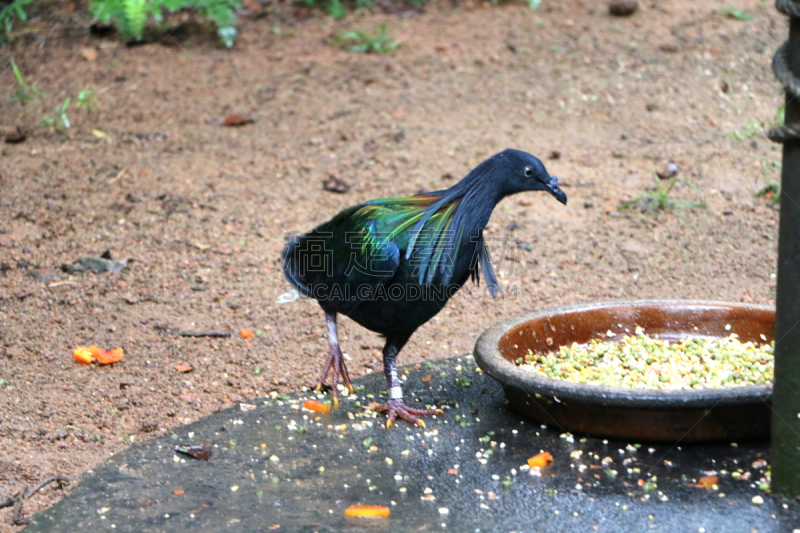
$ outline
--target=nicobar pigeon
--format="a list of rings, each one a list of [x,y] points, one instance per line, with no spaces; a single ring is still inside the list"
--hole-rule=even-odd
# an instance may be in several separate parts
[[[567,202],[566,194],[558,187],[557,177],[549,175],[539,158],[522,151],[508,148],[484,161],[459,182],[448,189],[410,196],[376,199],[345,209],[330,220],[304,235],[293,237],[282,252],[285,277],[298,293],[317,300],[324,311],[328,332],[329,352],[316,389],[322,389],[331,368],[334,406],[339,405],[336,397],[339,375],[352,393],[351,382],[338,340],[336,315],[343,314],[365,327],[384,336],[383,367],[389,393],[388,403],[372,407],[388,413],[387,428],[399,417],[413,424],[425,425],[419,417],[441,412],[435,409],[419,409],[405,406],[396,368],[397,355],[415,331],[438,313],[470,277],[478,284],[481,269],[490,293],[495,297],[500,288],[491,264],[483,233],[496,204],[509,195],[526,191],[547,191],[563,204]]]

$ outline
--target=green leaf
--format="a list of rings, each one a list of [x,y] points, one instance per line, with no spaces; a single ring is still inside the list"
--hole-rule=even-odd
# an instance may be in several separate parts
[[[232,48],[236,34],[236,18],[235,11],[241,4],[241,0],[90,0],[89,10],[96,19],[104,23],[113,22],[124,39],[141,39],[148,17],[158,23],[163,21],[163,11],[174,12],[188,8],[195,9],[199,17],[208,18],[214,21],[221,41],[226,47]]]
[[[773,205],[778,203],[780,201],[781,187],[781,183],[775,182],[771,182],[757,192],[757,197],[765,197],[768,193],[772,193],[771,201]]]
[[[139,40],[141,39],[147,15],[145,8],[145,0],[124,0],[124,17],[127,23],[127,27],[131,36]]]
[[[745,12],[736,8],[732,6],[728,6],[728,7],[714,10],[714,13],[727,16],[742,21],[749,21],[753,19],[753,17]]]
[[[341,2],[341,0],[330,0],[330,2],[327,9],[329,13],[334,19],[339,20],[345,17],[346,11]]]
[[[776,111],[774,119],[774,124],[777,126],[781,126],[785,124],[785,103],[778,107]]]
[[[542,0],[528,0],[528,6],[530,10],[536,10],[540,7],[541,1]]]
[[[13,28],[14,18],[16,17],[19,21],[23,23],[27,22],[27,15],[25,11],[24,6],[31,4],[33,0],[14,0],[9,4],[0,9],[0,24],[2,25],[3,31],[0,35],[0,44],[4,44],[10,40]]]
[[[66,113],[71,101],[71,97],[67,97],[58,110],[62,124],[67,129],[71,128],[71,124]]]

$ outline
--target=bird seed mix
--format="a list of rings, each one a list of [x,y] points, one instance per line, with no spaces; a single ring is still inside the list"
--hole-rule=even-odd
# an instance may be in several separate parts
[[[687,338],[674,342],[660,340],[657,335],[647,336],[638,325],[633,336],[627,335],[617,342],[592,339],[587,343],[559,347],[558,351],[541,356],[529,350],[527,357],[516,360],[521,368],[552,378],[581,383],[616,387],[670,389],[705,388],[769,384],[773,382],[774,364],[774,341],[768,344],[742,343],[736,334],[721,338]]]

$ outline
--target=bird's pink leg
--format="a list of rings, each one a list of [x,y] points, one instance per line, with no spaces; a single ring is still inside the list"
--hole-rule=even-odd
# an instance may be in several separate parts
[[[384,372],[389,389],[389,400],[387,404],[370,404],[371,409],[382,412],[388,412],[386,427],[390,428],[398,417],[410,423],[425,427],[425,422],[417,417],[443,413],[441,409],[421,409],[406,407],[403,401],[402,389],[396,368],[396,357],[408,338],[400,339],[387,338],[383,353]]]
[[[340,375],[344,383],[352,394],[353,388],[338,341],[338,337],[337,318],[335,313],[328,313],[326,310],[325,315],[328,332],[329,346],[329,352],[324,365],[322,373],[316,387],[317,391],[321,390],[324,386],[329,371],[333,368],[332,385],[332,391],[334,407],[338,409],[338,395],[337,386]]]

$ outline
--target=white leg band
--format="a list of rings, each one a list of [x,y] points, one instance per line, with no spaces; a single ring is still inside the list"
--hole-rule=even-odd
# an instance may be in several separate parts
[[[402,399],[403,395],[402,388],[398,386],[394,386],[396,387],[391,387],[389,390],[389,398],[392,399]]]

